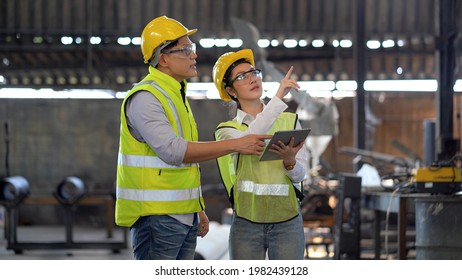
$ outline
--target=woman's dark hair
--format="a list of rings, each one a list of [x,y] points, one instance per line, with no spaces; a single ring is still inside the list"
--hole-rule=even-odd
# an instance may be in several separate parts
[[[236,61],[229,67],[225,73],[223,80],[225,88],[231,86],[231,81],[230,77],[231,73],[236,66],[243,63],[247,63],[252,64],[244,58],[243,58]],[[237,98],[233,96],[230,95],[230,98],[235,102],[225,102],[225,103],[229,110],[229,114],[231,118],[235,117],[237,113],[237,109],[241,109],[241,105]]]
[[[238,65],[244,63],[251,63],[244,58],[243,58],[236,61],[232,64],[231,64],[226,71],[223,79],[224,85],[225,88],[229,86],[231,86],[231,82],[230,75],[233,69]]]

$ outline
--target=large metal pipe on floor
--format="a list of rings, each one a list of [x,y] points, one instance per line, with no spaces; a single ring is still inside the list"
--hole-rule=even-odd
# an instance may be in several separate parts
[[[6,177],[1,180],[0,185],[0,204],[9,204],[16,205],[20,203],[24,198],[28,196],[30,192],[29,189],[29,184],[26,178],[19,176],[13,176],[11,177]]]
[[[73,176],[69,176],[64,179],[57,187],[56,191],[54,194],[56,198],[60,203],[67,204],[73,204],[79,200],[84,195],[85,191],[85,186],[83,182],[80,178]]]

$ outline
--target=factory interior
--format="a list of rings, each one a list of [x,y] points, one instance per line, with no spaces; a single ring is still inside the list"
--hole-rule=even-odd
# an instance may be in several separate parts
[[[146,24],[156,17],[164,15],[177,20],[190,29],[199,29],[190,38],[196,45],[197,76],[188,80],[187,96],[197,124],[199,141],[214,141],[215,126],[231,118],[213,83],[212,69],[220,54],[247,48],[254,52],[256,67],[263,72],[263,102],[268,102],[274,95],[279,82],[291,66],[301,89],[283,98],[290,112],[297,113],[302,127],[312,129],[303,146],[308,157],[301,204],[305,237],[304,259],[337,260],[462,260],[461,138],[462,134],[462,1],[449,0],[85,0],[0,0],[0,260],[133,260],[129,229],[115,225],[116,179],[121,121],[119,114],[126,93],[149,73],[140,49],[140,35]],[[229,260],[228,240],[232,211],[216,160],[200,162],[202,192],[210,225],[209,234],[197,240],[195,260]]]

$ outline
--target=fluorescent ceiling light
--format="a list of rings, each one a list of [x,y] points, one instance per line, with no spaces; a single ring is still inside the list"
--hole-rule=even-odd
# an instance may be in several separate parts
[[[399,39],[397,42],[397,44],[399,47],[403,47],[405,45],[405,41],[403,39]]]
[[[376,40],[368,40],[366,44],[369,49],[376,49],[380,48],[381,44],[380,41]]]
[[[120,99],[124,99],[126,96],[128,92],[116,92],[115,94],[115,98]]]
[[[351,40],[345,39],[346,40],[341,40],[340,43],[340,47],[344,48],[348,48],[352,47],[353,44]]]
[[[68,45],[73,43],[73,38],[69,36],[65,36],[61,37],[61,43],[65,45]]]
[[[115,92],[111,90],[91,89],[79,89],[56,91],[50,88],[35,89],[31,88],[0,88],[0,98],[34,98],[65,99],[69,98],[76,99],[108,99],[115,98],[122,99],[126,96],[127,92]],[[423,79],[421,80],[368,80],[364,82],[364,91],[376,91],[389,92],[393,91],[410,92],[437,92],[437,81],[433,79]],[[357,85],[356,81],[352,80],[342,80],[337,82],[329,81],[298,81],[301,89],[307,91],[310,95],[318,97],[327,97],[331,96],[335,98],[352,97],[356,95]],[[187,87],[187,96],[196,99],[200,98],[215,99],[220,99],[218,91],[213,83],[210,82],[206,83],[202,82],[198,83],[190,82]],[[263,97],[272,98],[275,94],[279,86],[279,82],[263,82]],[[454,86],[454,92],[462,92],[462,80],[457,80]],[[0,84],[5,77],[0,76]],[[285,97],[290,98],[290,93]]]
[[[126,45],[125,46],[130,44],[131,42],[131,38],[129,37],[119,37],[117,40],[118,44],[122,45]]]
[[[283,45],[287,48],[294,48],[296,47],[298,43],[297,40],[293,39],[287,39],[283,41]]]
[[[307,91],[307,92],[323,90],[321,91],[331,91],[335,89],[335,82],[331,81],[299,81],[298,83],[302,89]],[[278,83],[277,83],[278,85],[280,84]]]
[[[301,47],[306,47],[308,44],[307,40],[301,39],[300,41],[299,39],[298,45]]]
[[[211,82],[203,82],[193,83],[191,82],[187,84],[187,91],[204,91],[216,89],[215,84]]]
[[[206,95],[207,99],[220,99],[220,96],[218,91],[215,87],[214,89],[210,89],[205,92],[205,97]]]
[[[141,45],[141,37],[135,37],[131,39],[131,43],[134,45]]]
[[[321,98],[328,98],[330,97],[336,99],[340,99],[346,97],[354,97],[356,96],[356,92],[354,91],[345,91],[335,90],[333,91],[312,91],[308,92],[312,97]]]
[[[243,41],[240,39],[229,39],[228,41],[228,45],[232,48],[238,48],[242,46],[243,45]]]
[[[58,91],[48,88],[37,89],[27,88],[2,88],[0,91],[0,98],[10,98],[31,99],[29,98],[38,99],[42,98],[47,99],[67,99],[71,98],[78,99],[110,99],[114,98],[113,92],[109,90],[89,90],[79,89]]]
[[[101,37],[94,36],[90,38],[90,44],[96,45],[101,43],[102,41]]]
[[[265,39],[259,39],[258,42],[259,47],[264,48],[270,47],[269,46],[271,42],[269,41],[271,40]]]
[[[214,45],[217,47],[226,47],[228,44],[228,40],[226,39],[215,39],[214,41]]]
[[[460,80],[456,80],[453,90],[456,92],[462,92],[462,80],[458,79]]]
[[[335,83],[335,87],[337,90],[344,91],[356,91],[357,89],[357,85],[356,81],[352,80],[345,80],[343,81],[339,81]]]
[[[384,48],[390,48],[395,46],[395,42],[394,41],[389,39],[390,40],[386,40],[382,42],[383,49]]]
[[[427,80],[421,79],[423,80],[371,80],[365,81],[364,86],[364,90],[369,91],[403,91],[424,92],[435,92],[437,89],[437,80]]]
[[[312,46],[316,48],[323,47],[324,45],[324,41],[319,39],[316,39],[312,41]]]
[[[210,38],[204,38],[199,40],[199,44],[204,48],[212,48],[214,45],[214,39]]]

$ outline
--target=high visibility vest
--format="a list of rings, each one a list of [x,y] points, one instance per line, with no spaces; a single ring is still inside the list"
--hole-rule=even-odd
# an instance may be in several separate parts
[[[222,180],[237,216],[258,223],[274,223],[286,221],[291,219],[298,215],[300,201],[297,194],[301,194],[301,184],[294,184],[286,174],[281,160],[265,161],[259,162],[259,156],[236,154],[236,160],[230,154],[217,159],[219,169]],[[284,112],[277,119],[267,134],[273,134],[279,130],[287,130],[294,129],[297,119],[297,114]],[[229,121],[218,124],[217,130],[224,127],[230,127],[243,131],[247,130],[247,126],[233,121]]]
[[[122,104],[121,115],[120,144],[117,169],[116,202],[115,218],[117,226],[132,226],[140,216],[151,215],[183,214],[200,212],[205,208],[201,190],[199,164],[191,164],[171,165],[163,161],[147,143],[140,142],[133,137],[128,128],[125,109],[128,98],[137,91],[149,91],[160,101],[165,111],[167,118],[178,136],[190,141],[198,141],[197,127],[187,99],[182,97],[179,89],[179,83],[171,77],[150,66],[148,75],[128,93]]]

